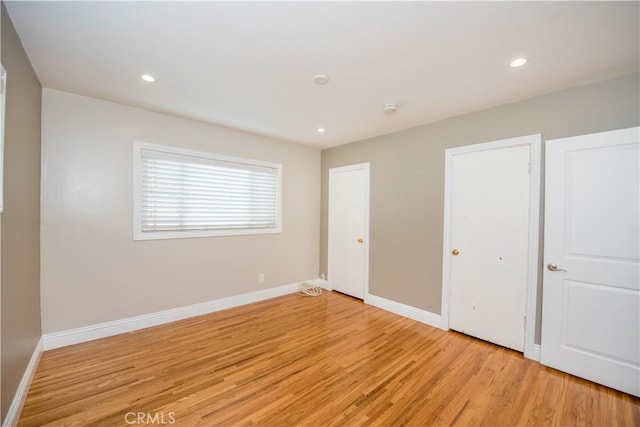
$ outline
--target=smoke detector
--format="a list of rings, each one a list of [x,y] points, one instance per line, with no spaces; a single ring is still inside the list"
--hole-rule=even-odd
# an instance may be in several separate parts
[[[312,80],[313,80],[314,83],[320,85],[324,85],[328,83],[329,81],[329,77],[325,75],[322,75],[318,74],[320,75],[315,75]]]
[[[394,113],[397,109],[397,104],[393,103],[387,103],[389,104],[385,104],[383,108],[384,113],[389,114]]]

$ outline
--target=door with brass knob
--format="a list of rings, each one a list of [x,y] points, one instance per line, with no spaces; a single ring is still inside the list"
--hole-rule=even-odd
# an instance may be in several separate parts
[[[443,306],[443,312],[448,309],[448,328],[519,351],[524,351],[526,295],[528,278],[530,199],[532,185],[529,171],[532,149],[521,139],[512,142],[503,141],[446,150],[447,172],[445,194],[445,237],[443,243]]]
[[[369,204],[368,200],[369,190],[369,164],[360,164],[329,169],[328,246],[327,278],[331,289],[363,300],[368,286],[368,252],[369,248],[368,227]]]

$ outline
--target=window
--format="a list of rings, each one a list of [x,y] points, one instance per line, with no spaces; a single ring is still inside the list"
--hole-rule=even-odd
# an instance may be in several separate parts
[[[152,144],[135,141],[134,146],[134,240],[274,233],[281,233],[281,187],[282,165]]]

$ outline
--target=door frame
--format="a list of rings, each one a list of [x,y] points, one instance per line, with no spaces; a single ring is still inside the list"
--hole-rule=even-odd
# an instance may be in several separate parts
[[[496,150],[521,146],[528,146],[530,150],[530,188],[528,244],[528,263],[525,312],[526,318],[524,340],[524,356],[530,359],[539,360],[540,354],[540,347],[535,344],[539,262],[540,205],[541,181],[541,133],[524,136],[453,148],[445,150],[445,172],[444,217],[442,289],[441,314],[441,325],[443,330],[449,330],[450,252],[451,242],[452,183],[453,177],[452,163],[454,156],[467,153]]]
[[[337,173],[341,173],[353,171],[364,170],[366,179],[365,182],[365,211],[364,226],[365,230],[364,235],[364,279],[363,300],[368,296],[369,292],[369,238],[370,196],[370,164],[369,162],[331,168],[329,170],[328,195],[328,214],[327,219],[328,223],[327,234],[327,269],[328,289],[332,291],[331,280],[331,260],[330,256],[333,246],[332,237],[332,216],[333,212],[332,203],[332,188],[334,177]]]

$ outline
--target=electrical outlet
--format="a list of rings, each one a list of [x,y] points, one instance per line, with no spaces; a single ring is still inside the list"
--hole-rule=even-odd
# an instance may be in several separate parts
[[[323,280],[325,280],[325,274],[323,273],[320,274],[320,279]]]
[[[264,283],[265,281],[265,275],[263,274],[259,274],[258,281],[258,283]]]

